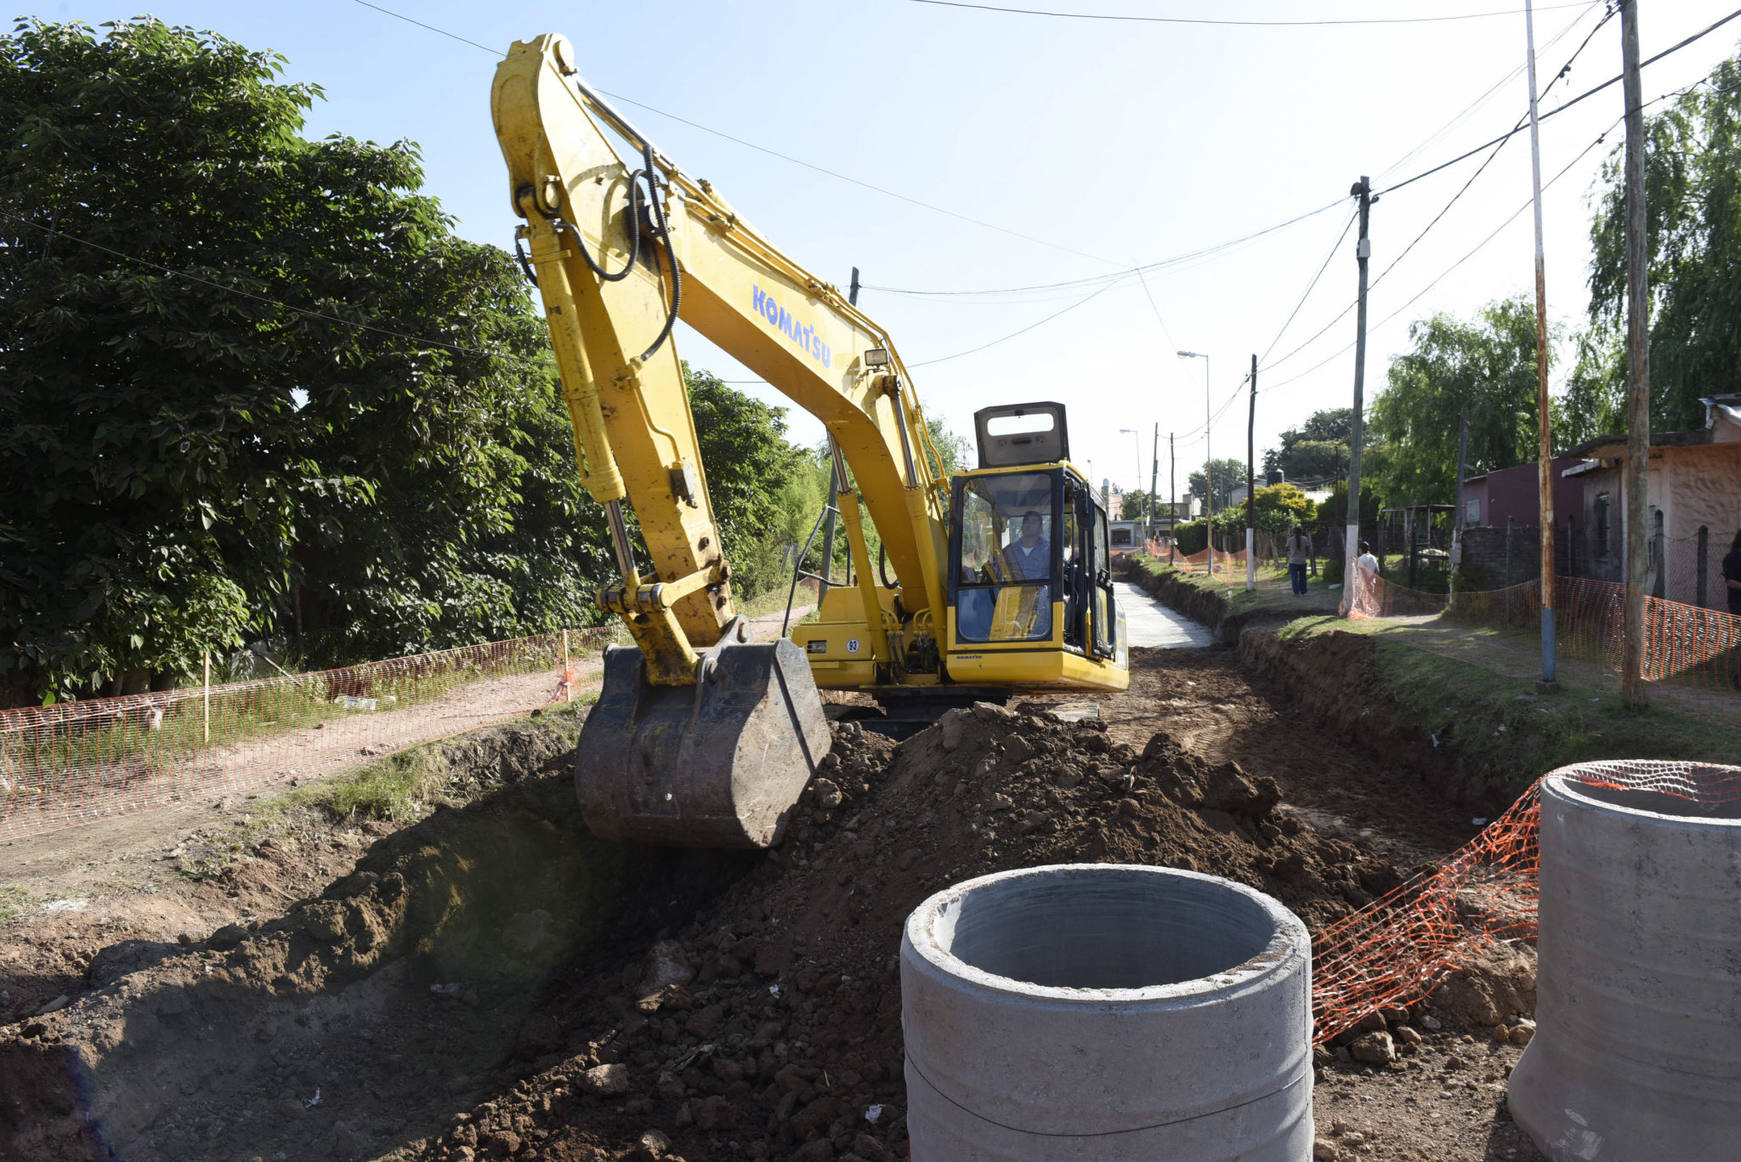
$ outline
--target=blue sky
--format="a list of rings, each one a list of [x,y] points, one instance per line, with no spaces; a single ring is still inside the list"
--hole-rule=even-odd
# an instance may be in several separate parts
[[[1348,405],[1353,382],[1353,312],[1291,358],[1280,359],[1351,304],[1356,283],[1352,233],[1332,250],[1353,213],[1348,188],[1363,173],[1381,190],[1509,130],[1527,108],[1522,0],[1013,0],[1012,5],[1099,15],[1254,21],[1387,19],[1503,12],[1500,16],[1418,23],[1242,26],[1042,17],[900,0],[588,3],[535,9],[455,0],[385,0],[379,5],[495,51],[419,27],[356,0],[160,0],[152,14],[285,55],[287,77],[324,86],[307,132],[420,143],[428,182],[468,238],[509,246],[514,221],[489,115],[489,80],[507,44],[551,30],[573,39],[580,69],[688,173],[711,180],[727,200],[797,261],[843,288],[855,264],[868,288],[859,304],[894,335],[929,413],[970,436],[972,411],[991,403],[1058,398],[1069,405],[1073,458],[1122,486],[1148,478],[1152,430],[1161,428],[1161,492],[1167,493],[1166,433],[1178,432],[1179,484],[1203,456],[1205,411],[1215,456],[1244,456],[1248,405],[1237,389],[1254,353],[1262,357],[1255,428],[1260,451],[1316,409]],[[1489,301],[1534,290],[1527,137],[1519,134],[1371,294],[1367,402],[1382,388],[1388,359],[1408,348],[1408,322],[1442,311],[1467,318]],[[1588,194],[1605,155],[1622,141],[1619,85],[1542,124],[1543,180],[1565,171],[1544,197],[1550,318],[1580,324],[1587,304]],[[1371,214],[1375,277],[1448,205],[1480,157],[1382,196]],[[1599,23],[1602,4],[1548,1],[1535,10],[1540,79],[1544,86]],[[1645,58],[1728,15],[1727,0],[1639,0]],[[1644,71],[1645,99],[1694,82],[1737,47],[1740,19]],[[1542,106],[1549,109],[1620,71],[1618,18],[1598,30]],[[34,16],[95,24],[132,14],[134,7],[65,0],[37,6]],[[732,381],[748,374],[692,331],[678,332],[684,356]],[[1248,242],[1132,276],[1131,269],[1215,247],[1313,211],[1313,216]],[[793,414],[793,438],[816,442],[820,426]],[[1203,362],[1175,356],[1180,347],[1210,354],[1207,409]],[[798,160],[788,161],[684,122],[688,120]],[[1451,269],[1514,212],[1510,227]],[[1043,291],[1002,291],[1086,279],[1097,281]]]

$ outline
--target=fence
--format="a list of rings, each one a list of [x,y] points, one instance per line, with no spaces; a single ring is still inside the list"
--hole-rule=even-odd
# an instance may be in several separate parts
[[[1366,1016],[1385,1008],[1410,1006],[1426,998],[1451,971],[1475,962],[1484,951],[1502,942],[1533,939],[1537,929],[1539,780],[1508,811],[1436,868],[1417,876],[1327,930],[1315,943],[1313,969],[1314,1042],[1320,1045],[1355,1027]],[[1629,761],[1580,764],[1557,772],[1584,786],[1656,791],[1696,804],[1726,804],[1741,799],[1741,768],[1676,762]]]
[[[1741,615],[1647,595],[1643,599],[1642,677],[1647,681],[1731,705],[1741,687]],[[1380,577],[1358,586],[1349,616],[1356,619],[1438,615],[1507,631],[1528,632],[1539,628],[1541,616],[1539,579],[1499,589],[1457,592],[1454,596],[1419,592]],[[1625,586],[1618,582],[1579,577],[1555,577],[1555,646],[1557,656],[1591,663],[1619,675],[1623,660]]]
[[[0,839],[15,838],[105,816],[331,773],[366,759],[515,716],[571,693],[599,672],[599,653],[617,631],[609,626],[470,646],[324,671],[162,692],[0,711]]]

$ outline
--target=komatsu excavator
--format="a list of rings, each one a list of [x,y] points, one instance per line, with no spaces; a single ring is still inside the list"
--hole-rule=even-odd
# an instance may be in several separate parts
[[[960,700],[1018,689],[1124,690],[1129,681],[1124,619],[1113,598],[1106,513],[1084,475],[1069,462],[1064,407],[1054,403],[999,406],[975,413],[979,467],[950,478],[933,444],[909,376],[889,337],[835,289],[794,263],[737,214],[707,182],[690,179],[581,79],[567,39],[551,34],[514,44],[493,80],[493,115],[517,215],[516,249],[543,302],[587,492],[605,507],[621,583],[599,593],[600,608],[622,617],[635,646],[607,650],[601,694],[582,728],[575,779],[587,825],[600,836],[665,846],[768,847],[831,744],[818,687],[865,690],[887,702],[916,695]],[[772,642],[755,642],[735,606],[672,330],[680,318],[822,422],[828,434],[855,583],[826,589],[817,619]],[[886,559],[873,566],[865,529],[869,516]],[[635,545],[622,506],[631,503],[645,545]]]

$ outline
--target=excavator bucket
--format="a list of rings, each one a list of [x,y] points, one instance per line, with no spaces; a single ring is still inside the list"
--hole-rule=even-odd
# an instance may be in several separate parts
[[[576,761],[575,786],[588,827],[602,838],[665,846],[755,849],[777,844],[790,811],[832,743],[821,700],[802,650],[786,639],[763,644],[745,641],[738,622],[703,657],[694,686],[658,687],[647,682],[643,656],[636,648],[613,648],[606,651],[602,692],[583,725]]]

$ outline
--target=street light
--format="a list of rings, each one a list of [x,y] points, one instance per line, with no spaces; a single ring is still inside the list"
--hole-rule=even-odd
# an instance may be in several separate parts
[[[1213,515],[1212,456],[1210,449],[1210,425],[1212,421],[1210,397],[1210,367],[1208,355],[1180,349],[1176,354],[1181,358],[1200,358],[1204,360],[1205,372],[1205,397],[1206,405],[1205,450],[1206,457],[1205,476],[1206,492],[1205,503],[1207,571],[1213,575],[1213,548],[1212,519]]]
[[[1133,435],[1133,449],[1135,450],[1137,470],[1136,479],[1136,485],[1132,495],[1140,495],[1142,491],[1140,487],[1141,481],[1140,431],[1136,429],[1118,429],[1121,434],[1128,433]],[[1143,503],[1139,500],[1139,519],[1143,516]]]

